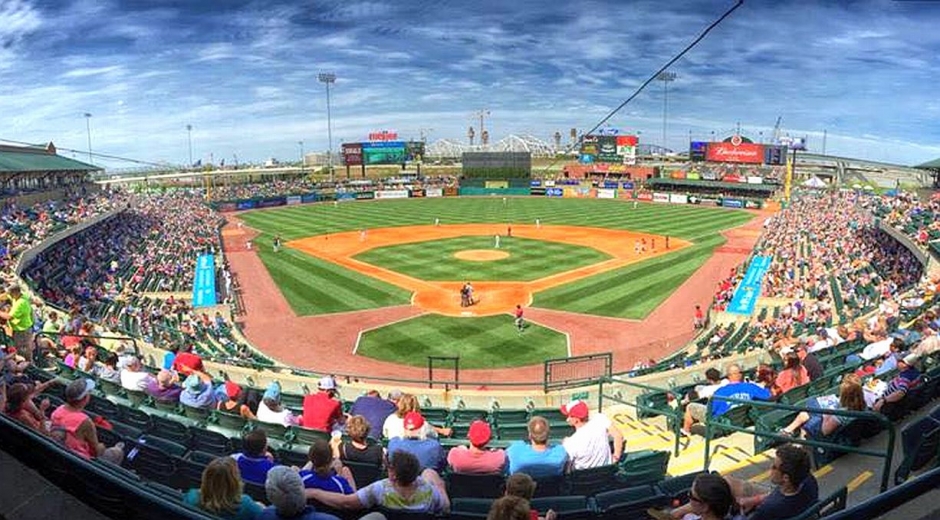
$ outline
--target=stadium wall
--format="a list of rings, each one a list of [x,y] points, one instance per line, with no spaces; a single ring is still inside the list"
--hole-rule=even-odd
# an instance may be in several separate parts
[[[17,277],[20,277],[24,269],[28,265],[42,252],[61,240],[94,226],[111,218],[126,210],[124,209],[118,209],[92,218],[81,223],[66,229],[49,237],[36,246],[22,253],[16,265],[15,270]]]

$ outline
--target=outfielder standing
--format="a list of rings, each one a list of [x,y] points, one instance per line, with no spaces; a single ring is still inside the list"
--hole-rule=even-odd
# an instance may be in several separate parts
[[[523,316],[524,312],[521,305],[517,304],[514,313],[515,318],[514,323],[519,333],[523,332],[525,325]]]

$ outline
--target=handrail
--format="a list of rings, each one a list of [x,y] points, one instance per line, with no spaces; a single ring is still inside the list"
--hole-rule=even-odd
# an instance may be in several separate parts
[[[633,403],[614,395],[605,395],[603,389],[605,380],[610,384],[616,383],[634,387],[647,391],[664,392],[669,396],[678,401],[682,397],[677,395],[672,389],[662,388],[651,385],[621,379],[615,377],[603,378],[599,381],[598,411],[603,411],[603,401],[605,398],[637,409],[639,406],[634,399]],[[671,418],[672,430],[675,439],[673,451],[673,456],[678,457],[680,452],[680,441],[681,413],[677,410],[662,410],[661,414],[667,417],[667,427]]]
[[[934,468],[900,485],[872,497],[852,507],[824,517],[828,520],[868,520],[878,518],[890,512],[894,509],[931,491],[935,490],[940,484],[940,468]]]
[[[92,335],[84,334],[63,333],[47,331],[41,331],[34,334],[33,342],[35,346],[38,346],[38,342],[42,337],[46,337],[50,338],[55,337],[61,338],[67,336],[83,338],[101,339],[123,341],[130,341],[133,346],[135,356],[140,356],[140,350],[137,344],[138,338],[130,336],[121,336],[90,334]]]
[[[896,436],[896,428],[892,421],[880,413],[865,411],[854,411],[790,405],[768,401],[739,399],[722,396],[712,396],[707,405],[705,417],[705,430],[704,469],[707,470],[711,462],[710,445],[714,429],[727,430],[784,441],[795,444],[832,449],[876,457],[884,458],[881,483],[881,492],[885,491],[888,487]],[[882,451],[847,446],[828,442],[781,435],[777,432],[764,432],[757,429],[751,429],[712,420],[712,404],[718,401],[722,401],[735,405],[747,405],[774,410],[796,411],[856,418],[874,419],[883,425],[888,432],[888,436],[886,449]]]

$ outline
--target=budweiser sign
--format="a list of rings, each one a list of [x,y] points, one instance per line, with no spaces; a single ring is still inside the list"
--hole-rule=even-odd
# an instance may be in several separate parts
[[[384,130],[380,132],[372,132],[368,134],[369,141],[394,141],[398,139],[398,134],[395,132],[391,132]]]
[[[758,164],[763,163],[764,157],[764,149],[763,145],[750,143],[740,143],[736,145],[730,142],[713,142],[708,144],[707,149],[706,160],[716,162],[724,162],[753,163]]]

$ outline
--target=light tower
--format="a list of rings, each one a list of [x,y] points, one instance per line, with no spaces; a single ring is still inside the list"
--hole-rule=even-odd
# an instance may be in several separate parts
[[[663,82],[664,87],[663,108],[663,119],[662,142],[662,147],[665,151],[667,147],[666,141],[667,137],[667,111],[668,89],[668,84],[676,79],[677,76],[675,72],[663,71],[656,76],[656,79]]]
[[[334,179],[332,149],[331,118],[330,85],[335,83],[336,77],[335,73],[330,72],[328,73],[318,73],[318,80],[326,85],[327,105],[328,127],[328,165],[330,180],[332,183]]]

